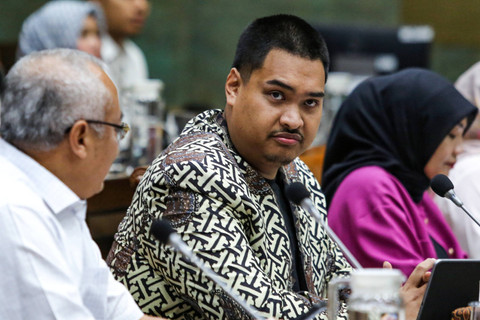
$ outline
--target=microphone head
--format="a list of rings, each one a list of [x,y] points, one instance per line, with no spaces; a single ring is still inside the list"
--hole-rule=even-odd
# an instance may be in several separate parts
[[[437,175],[432,178],[430,185],[433,191],[438,195],[444,198],[448,191],[452,190],[454,187],[453,183],[451,181],[447,176],[442,174]]]
[[[286,186],[285,191],[286,189],[286,194],[288,199],[297,205],[300,205],[302,201],[306,198],[309,198],[309,192],[303,184],[299,182],[294,182]]]
[[[170,235],[175,232],[169,222],[163,219],[157,219],[153,221],[149,232],[163,244],[168,244]]]

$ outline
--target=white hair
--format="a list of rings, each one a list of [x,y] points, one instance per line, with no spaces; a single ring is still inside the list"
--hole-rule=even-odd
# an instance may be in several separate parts
[[[1,101],[2,106],[1,111],[0,136],[7,141],[24,147],[41,151],[47,151],[55,147],[63,140],[68,129],[79,119],[103,120],[105,116],[105,107],[113,102],[113,97],[93,68],[96,66],[105,71],[106,67],[99,59],[78,50],[66,49],[54,49],[35,52],[20,59],[12,68],[5,78],[5,85]],[[94,128],[101,134],[104,130],[100,125]]]

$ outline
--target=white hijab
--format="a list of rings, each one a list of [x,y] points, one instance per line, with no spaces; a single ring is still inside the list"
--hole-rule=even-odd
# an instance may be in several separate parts
[[[17,58],[21,57],[35,51],[58,48],[64,48],[77,49],[77,41],[81,34],[84,22],[89,15],[93,15],[96,19],[101,33],[105,31],[103,14],[99,6],[91,2],[68,0],[60,0],[58,1],[51,1],[47,3],[28,17],[24,22],[19,37],[19,45],[17,54]]]

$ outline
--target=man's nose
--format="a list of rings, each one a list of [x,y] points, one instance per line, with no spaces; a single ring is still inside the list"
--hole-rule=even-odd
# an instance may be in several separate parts
[[[135,8],[140,11],[145,12],[147,11],[149,7],[149,3],[148,0],[135,0]]]
[[[280,121],[281,125],[290,129],[296,129],[300,128],[303,124],[303,119],[299,109],[298,106],[292,105],[290,106],[286,106],[284,109],[280,118]]]

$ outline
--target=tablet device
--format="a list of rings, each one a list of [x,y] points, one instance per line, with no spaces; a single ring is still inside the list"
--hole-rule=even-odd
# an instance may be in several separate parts
[[[480,260],[466,259],[438,259],[434,266],[417,318],[417,320],[447,320],[451,319],[451,314],[455,309],[468,306],[469,301],[479,301],[480,264]]]

